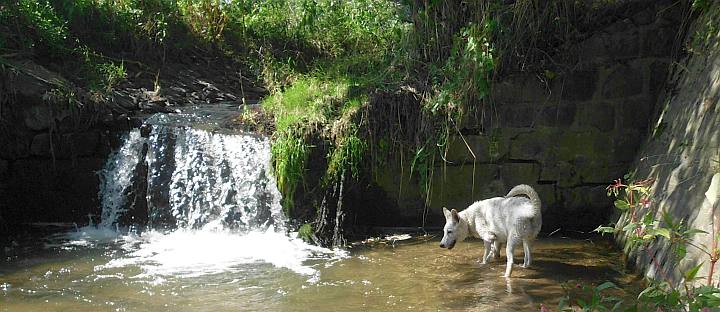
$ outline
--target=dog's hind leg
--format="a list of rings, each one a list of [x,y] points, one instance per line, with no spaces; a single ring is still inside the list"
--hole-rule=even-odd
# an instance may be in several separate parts
[[[514,258],[513,254],[514,248],[517,243],[518,239],[514,237],[509,237],[507,242],[506,249],[507,264],[506,269],[504,276],[505,277],[510,277],[514,260]]]
[[[522,266],[524,268],[528,268],[531,264],[532,260],[531,249],[531,241],[529,240],[523,240],[524,258],[524,262]]]

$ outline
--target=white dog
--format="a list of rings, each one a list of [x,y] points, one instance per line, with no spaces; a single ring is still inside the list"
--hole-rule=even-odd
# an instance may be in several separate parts
[[[522,267],[527,268],[532,263],[531,245],[541,229],[541,201],[533,188],[527,185],[517,185],[504,197],[497,197],[475,202],[466,209],[460,212],[454,209],[442,208],[447,222],[444,227],[444,234],[439,247],[452,249],[457,241],[461,241],[470,235],[474,237],[483,239],[485,243],[485,251],[483,257],[483,264],[492,256],[499,256],[499,245],[502,241],[507,243],[506,249],[507,265],[504,277],[510,277],[513,263],[513,250],[518,243],[522,242],[524,250],[524,262]],[[518,195],[524,195],[529,198],[514,197]]]

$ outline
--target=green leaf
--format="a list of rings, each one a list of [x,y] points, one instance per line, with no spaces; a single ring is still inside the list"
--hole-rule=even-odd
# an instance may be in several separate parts
[[[668,239],[670,239],[670,230],[666,228],[658,228],[653,230],[654,234],[657,235],[662,236]]]
[[[633,222],[631,222],[624,226],[622,230],[624,232],[629,232],[635,230],[637,228],[637,224]]]
[[[675,225],[674,218],[669,213],[665,212],[663,212],[663,219],[666,224],[671,227],[674,227]]]
[[[685,257],[687,253],[687,249],[685,245],[681,244],[678,244],[675,250],[676,255],[678,259],[681,259]]]
[[[600,292],[606,289],[611,288],[617,288],[617,286],[613,283],[608,281],[596,287],[595,290],[598,292]]]
[[[569,302],[569,297],[567,296],[565,296],[561,298],[558,305],[558,309],[560,310],[564,310],[564,309],[567,305],[568,300]]]
[[[607,302],[615,302],[619,300],[621,299],[619,298],[614,296],[610,296],[606,297],[603,296],[600,301],[604,303]]]
[[[684,276],[686,280],[686,281],[690,281],[694,280],[699,270],[702,266],[702,263],[699,264],[686,272],[685,272]]]
[[[708,234],[708,232],[698,229],[690,229],[684,232],[683,233],[684,236],[689,236],[687,237],[697,234]]]
[[[630,204],[628,202],[624,200],[619,199],[614,202],[615,207],[621,210],[626,210],[630,208]]]
[[[584,300],[580,299],[578,299],[577,302],[580,307],[584,308],[588,306],[586,302]]]
[[[657,286],[652,286],[648,287],[638,294],[637,298],[639,299],[646,298],[651,299],[659,296],[660,292]]]
[[[544,73],[545,77],[551,80],[558,76],[557,73],[554,72],[550,70],[545,70]]]
[[[643,217],[642,220],[642,224],[646,225],[650,225],[653,224],[654,220],[654,215],[650,213],[646,213]]]

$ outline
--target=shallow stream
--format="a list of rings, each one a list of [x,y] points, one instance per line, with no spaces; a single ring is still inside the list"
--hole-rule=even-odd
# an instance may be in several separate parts
[[[357,245],[344,251],[318,248],[270,231],[239,235],[221,231],[177,231],[171,234],[145,233],[142,237],[117,235],[113,232],[88,228],[77,231],[57,228],[61,233],[40,238],[28,236],[15,247],[7,248],[0,264],[0,311],[365,311],[539,311],[540,303],[554,311],[566,287],[612,281],[626,289],[635,289],[635,277],[621,273],[618,254],[609,243],[602,241],[563,239],[542,239],[534,247],[535,263],[530,269],[516,268],[511,279],[502,278],[504,260],[483,266],[477,262],[482,253],[482,243],[474,241],[460,243],[451,251],[438,248],[438,237],[422,236],[400,241]]]

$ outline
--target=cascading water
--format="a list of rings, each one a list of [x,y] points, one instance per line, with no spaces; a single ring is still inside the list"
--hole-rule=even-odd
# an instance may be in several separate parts
[[[145,140],[141,137],[139,129],[135,129],[124,135],[121,148],[111,153],[103,169],[100,174],[101,185],[100,186],[100,194],[102,210],[101,221],[101,227],[111,227],[122,214],[127,211],[125,195],[124,193],[131,181],[137,165],[141,157],[140,153]]]
[[[316,271],[302,263],[309,259],[319,257],[325,258],[338,256],[342,253],[307,244],[286,234],[286,219],[280,204],[281,195],[277,189],[270,165],[270,143],[267,138],[251,134],[229,133],[207,127],[197,115],[177,115],[157,114],[147,120],[142,130],[131,130],[124,138],[122,147],[111,154],[101,174],[101,188],[102,218],[99,228],[84,228],[80,236],[85,235],[111,237],[107,232],[120,228],[125,235],[119,237],[128,252],[126,256],[111,261],[101,268],[136,265],[143,268],[144,275],[199,275],[237,269],[238,264],[264,262],[290,269],[302,274],[311,274]]]
[[[270,146],[268,138],[247,134],[229,134],[209,132],[184,125],[177,126],[168,115],[160,114],[148,119],[149,133],[146,138],[138,138],[137,131],[131,132],[122,148],[114,154],[104,172],[103,199],[103,225],[121,223],[122,206],[128,203],[127,194],[132,187],[128,174],[134,172],[143,149],[147,150],[143,165],[147,165],[146,196],[148,226],[152,229],[224,229],[240,231],[248,231],[273,225],[279,231],[284,230],[285,219],[280,204],[280,194],[271,175],[270,160]]]

